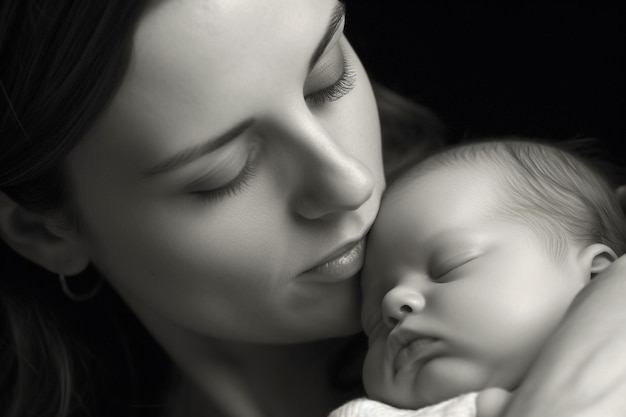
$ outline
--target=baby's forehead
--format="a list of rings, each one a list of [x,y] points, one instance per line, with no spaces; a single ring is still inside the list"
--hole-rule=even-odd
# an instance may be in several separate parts
[[[404,236],[410,231],[419,231],[421,237],[428,231],[432,233],[448,229],[455,230],[470,224],[480,224],[493,221],[503,221],[501,214],[509,211],[512,199],[508,198],[510,187],[505,186],[501,180],[502,174],[472,166],[459,165],[457,166],[443,166],[436,169],[416,170],[409,173],[392,185],[384,196],[380,211],[374,229],[374,236],[381,235],[383,239],[393,238],[394,233]]]

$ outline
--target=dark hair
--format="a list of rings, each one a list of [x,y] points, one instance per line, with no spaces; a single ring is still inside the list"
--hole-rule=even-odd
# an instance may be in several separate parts
[[[0,190],[22,208],[34,212],[59,215],[77,225],[78,214],[73,210],[71,184],[64,170],[64,159],[93,126],[120,86],[130,58],[134,30],[141,14],[147,7],[148,0],[4,0],[0,6]],[[169,360],[111,288],[106,286],[95,299],[79,305],[65,298],[52,274],[21,258],[0,242],[0,413],[8,417],[101,415],[106,416],[153,415],[163,402],[169,379]],[[414,160],[441,143],[442,126],[432,114],[423,108],[402,100],[387,90],[376,88],[384,135],[388,137],[385,153],[388,160],[406,155],[407,148],[420,144],[410,157]],[[343,382],[360,384],[357,371],[339,377]]]
[[[65,157],[85,135],[108,104],[122,81],[131,52],[134,28],[148,1],[141,0],[15,0],[0,4],[0,190],[20,206],[33,212],[62,213],[68,218],[72,217],[70,191],[63,168]],[[99,362],[103,351],[113,359],[109,363],[127,363],[126,347],[109,340],[111,332],[119,332],[118,326],[130,317],[112,291],[104,290],[97,302],[74,305],[62,296],[52,275],[22,259],[0,243],[2,259],[0,282],[0,399],[0,412],[5,416],[21,416],[118,415],[127,415],[125,410],[132,401],[130,375],[122,365],[109,370]],[[102,380],[109,378],[109,387],[119,387],[118,392],[104,391]]]
[[[3,2],[0,18],[0,81],[2,88],[0,100],[0,122],[2,137],[0,144],[0,186],[4,193],[26,208],[42,211],[58,209],[66,198],[62,163],[65,157],[90,128],[112,97],[122,80],[130,54],[133,29],[146,1],[112,1],[84,0],[62,1],[23,0]]]
[[[383,157],[386,179],[392,182],[398,175],[435,152],[441,149],[448,139],[448,132],[444,125],[434,113],[425,107],[409,100],[376,82],[372,83],[380,117],[381,134],[383,139]]]
[[[606,161],[588,157],[576,151],[580,146],[574,143],[548,144],[534,138],[504,137],[477,140],[457,146],[436,154],[419,166],[412,169],[399,182],[404,182],[442,167],[465,166],[476,167],[496,176],[499,186],[495,188],[496,207],[491,207],[493,214],[523,222],[535,231],[548,252],[560,259],[568,241],[583,245],[595,243],[602,243],[613,249],[618,256],[626,253],[626,218],[618,199],[609,171],[603,172],[612,166]],[[587,145],[587,151],[593,149]]]

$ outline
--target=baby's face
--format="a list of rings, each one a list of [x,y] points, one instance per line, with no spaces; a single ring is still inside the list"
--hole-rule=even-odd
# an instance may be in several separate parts
[[[364,367],[364,383],[370,397],[404,408],[419,408],[466,392],[494,386],[511,390],[516,388],[543,342],[556,326],[573,298],[585,281],[572,259],[574,250],[570,250],[564,262],[556,263],[541,245],[533,232],[524,225],[502,219],[493,214],[494,200],[491,193],[496,185],[494,180],[475,170],[448,167],[427,174],[407,186],[392,190],[385,198],[378,218],[370,235],[363,278],[364,303],[361,320],[371,343]]]

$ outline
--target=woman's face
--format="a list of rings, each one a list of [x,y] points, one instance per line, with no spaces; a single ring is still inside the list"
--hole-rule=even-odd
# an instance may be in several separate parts
[[[81,236],[94,264],[146,324],[157,333],[219,337],[250,342],[300,342],[350,334],[359,329],[359,286],[356,275],[362,264],[362,240],[375,218],[384,184],[377,113],[368,77],[343,33],[342,5],[334,0],[165,0],[148,10],[138,26],[130,65],[120,90],[92,133],[71,153],[68,163],[77,205],[85,229]]]

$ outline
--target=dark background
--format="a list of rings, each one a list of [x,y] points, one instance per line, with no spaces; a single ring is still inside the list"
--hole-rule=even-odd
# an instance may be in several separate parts
[[[626,20],[620,2],[606,4],[586,2],[554,3],[487,3],[439,1],[376,1],[348,0],[346,33],[369,73],[371,78],[433,109],[445,122],[456,137],[467,135],[514,134],[538,136],[556,140],[585,137],[597,137],[616,159],[626,163],[626,130],[624,119],[626,112],[626,34]]]

